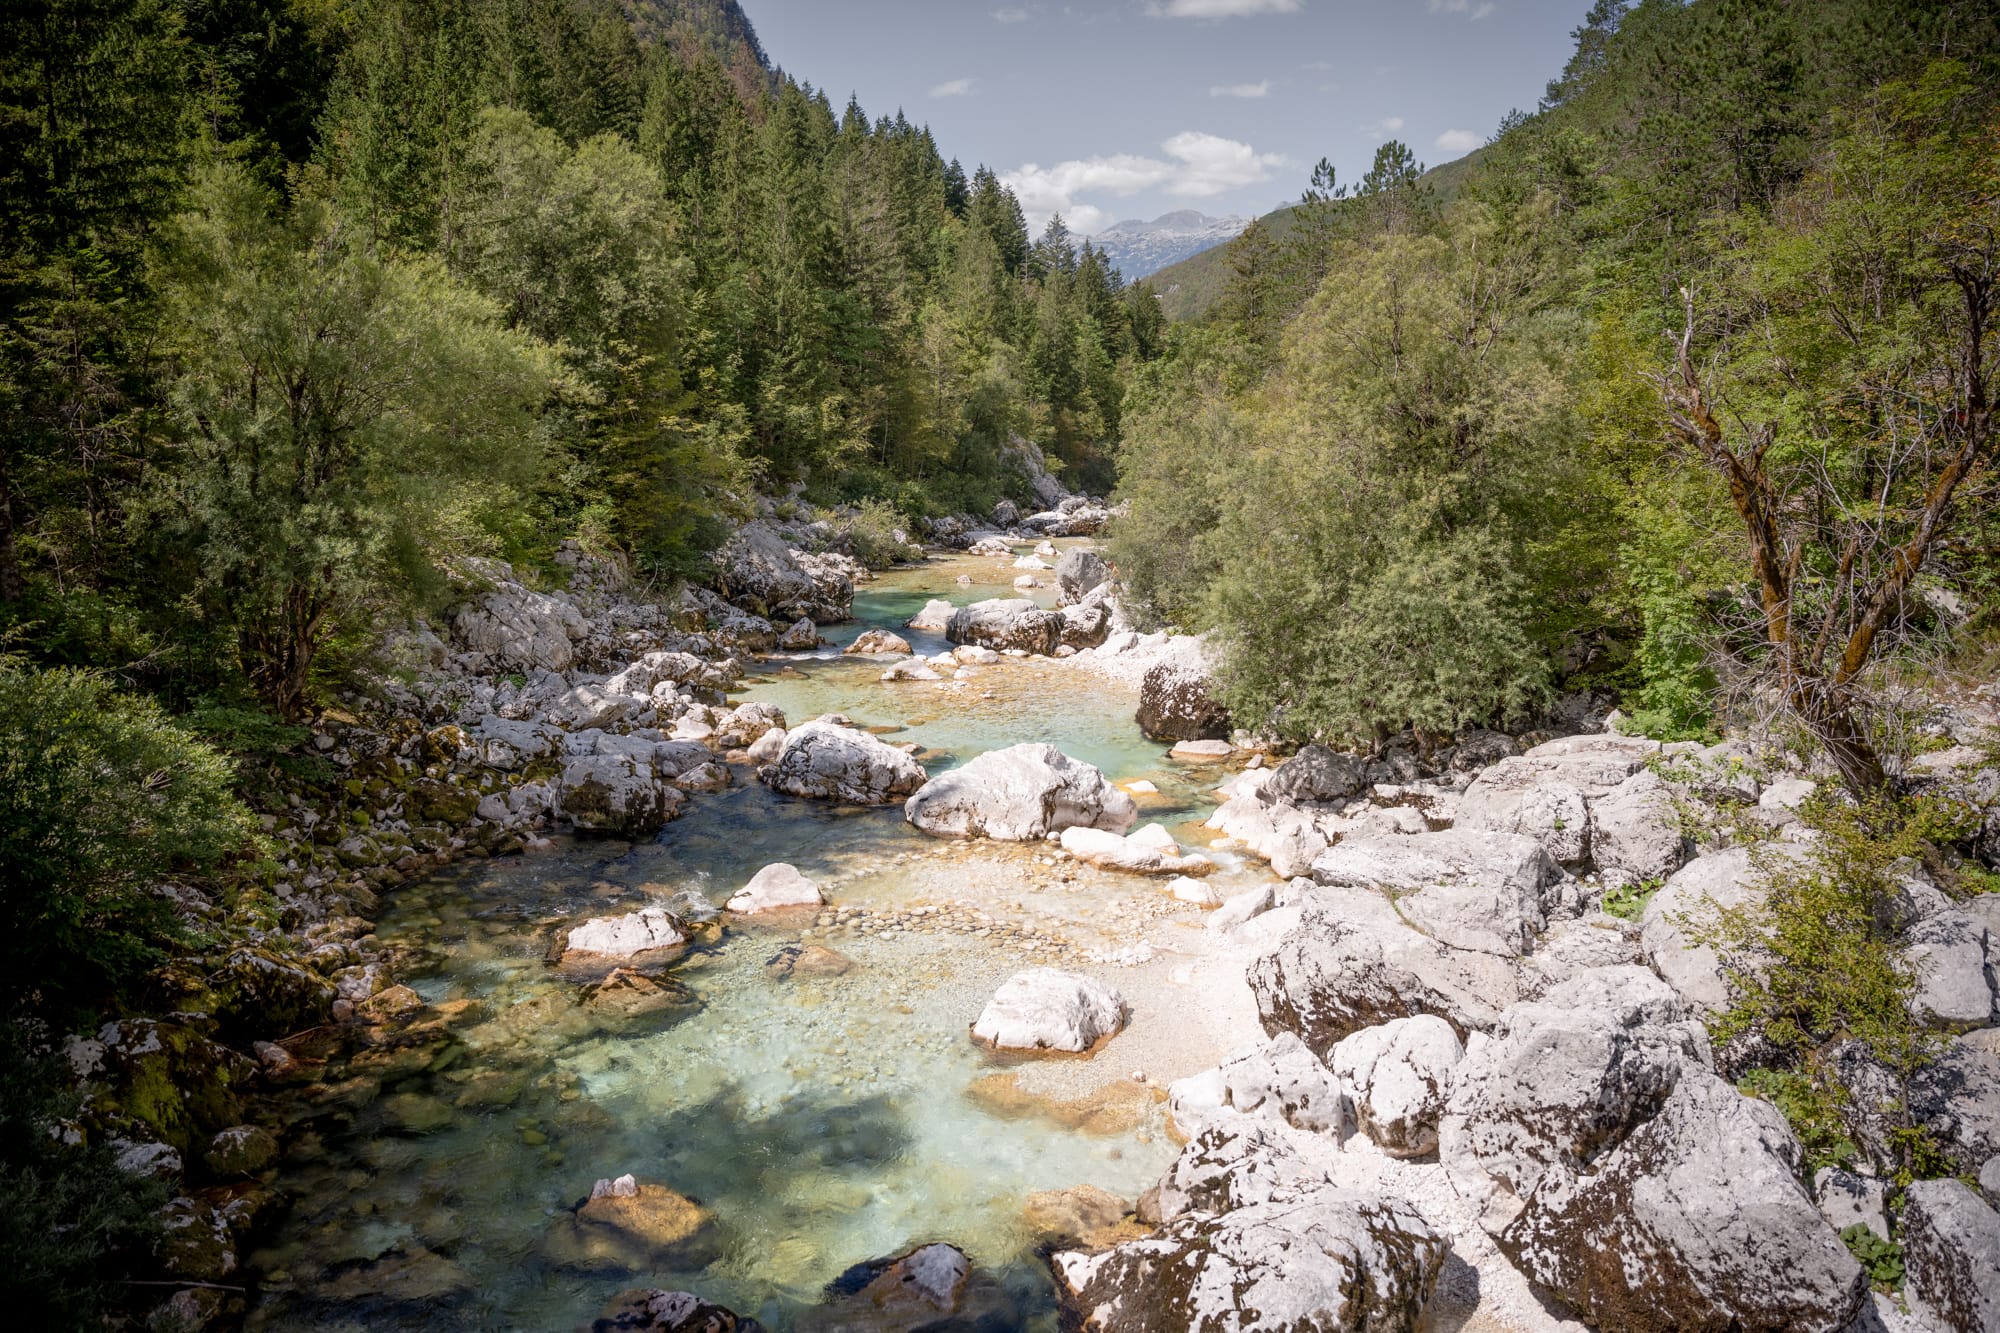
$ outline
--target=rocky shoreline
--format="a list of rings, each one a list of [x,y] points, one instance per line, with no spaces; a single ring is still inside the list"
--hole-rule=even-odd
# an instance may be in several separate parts
[[[1520,1327],[1561,1326],[1526,1293],[1551,1293],[1596,1326],[1771,1327],[1834,1329],[1905,1314],[1875,1300],[1839,1233],[1850,1197],[1880,1198],[1881,1183],[1845,1171],[1809,1181],[1783,1118],[1735,1089],[1699,1021],[1726,999],[1713,956],[1682,927],[1689,908],[1747,892],[1743,839],[1792,840],[1811,777],[1743,743],[1669,746],[1618,736],[1592,701],[1578,699],[1527,736],[1469,732],[1440,747],[1401,737],[1367,757],[1310,747],[1286,759],[1228,723],[1199,640],[1135,631],[1120,618],[1112,570],[1087,549],[1013,546],[1101,529],[1105,507],[1065,495],[999,533],[962,519],[933,524],[932,541],[1009,563],[1059,592],[1053,610],[1025,598],[927,605],[911,623],[959,646],[927,660],[887,629],[847,650],[884,659],[884,678],[962,688],[1006,657],[1055,658],[1138,687],[1141,727],[1222,776],[1206,850],[1138,822],[1130,796],[1051,746],[1013,746],[931,779],[915,744],[893,745],[840,717],[790,721],[768,703],[729,704],[765,653],[812,650],[870,572],[808,525],[757,520],[720,553],[716,586],[654,601],[614,563],[565,549],[566,589],[536,590],[498,562],[466,567],[466,594],[443,625],[391,636],[397,673],[317,721],[311,745],[335,780],[270,801],[271,872],[231,913],[183,888],[183,910],[232,942],[191,966],[163,1017],[115,1020],[67,1049],[88,1103],[73,1132],[114,1143],[127,1168],[173,1184],[161,1276],[181,1285],[156,1314],[185,1327],[221,1326],[241,1313],[241,1252],[280,1203],[272,1172],[284,1145],[264,1100],[372,1097],[381,1076],[439,1060],[445,1028],[478,1017],[424,1003],[372,932],[384,892],[466,857],[536,853],[557,833],[645,840],[707,794],[752,780],[801,799],[905,807],[906,821],[932,836],[1043,842],[1065,861],[1164,880],[1168,897],[1209,910],[1210,934],[1240,953],[1266,1042],[1171,1088],[1170,1109],[1189,1145],[1150,1196],[1050,1236],[1066,1326],[1112,1330],[1194,1327],[1227,1314],[1240,1329],[1413,1326],[1433,1300],[1451,1304],[1456,1264],[1515,1294]],[[1952,898],[1914,868],[1905,887],[1927,969],[1923,1004],[1955,1037],[1924,1112],[1978,1190],[1928,1182],[1903,1220],[1912,1316],[1971,1327],[2000,1308],[1984,1273],[2000,1180],[2000,1042],[1994,1042],[2000,910]],[[551,955],[579,977],[579,1022],[612,1024],[694,1002],[669,965],[724,925],[655,908],[574,926]],[[828,1315],[827,1327],[901,1327],[974,1309],[985,1278],[948,1244],[881,1262],[835,1305],[902,1315]],[[991,1017],[985,1039],[1040,1051],[1115,1045],[1121,1002],[1044,967]],[[1984,806],[1987,851],[2000,850],[2000,781],[1972,747],[1992,724],[1980,714],[1924,763],[1930,779]],[[735,914],[801,912],[817,933],[866,928],[869,913],[828,905],[812,882],[775,875],[728,904]],[[687,1294],[638,1291],[594,1326],[653,1330],[755,1326]],[[1273,881],[1227,898],[1203,886],[1217,853],[1269,862]],[[918,910],[876,918],[876,929],[992,931],[992,918]],[[840,956],[811,943],[783,969],[831,969]],[[429,1270],[392,1275],[408,1293],[445,1280]],[[1636,1270],[1579,1255],[1652,1255]],[[1304,1237],[1307,1262],[1272,1257]],[[1014,932],[1032,957],[1044,937]]]

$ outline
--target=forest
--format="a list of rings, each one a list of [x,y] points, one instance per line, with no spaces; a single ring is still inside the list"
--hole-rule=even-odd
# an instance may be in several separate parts
[[[1627,735],[1708,743],[1745,728],[1777,736],[1838,779],[1846,803],[1820,811],[1835,869],[1805,875],[1772,944],[1784,963],[1723,1025],[1776,1033],[1764,1087],[1815,1150],[1838,1142],[1839,1095],[1812,1053],[1853,1032],[1912,1075],[1936,1045],[1909,1030],[1910,976],[1886,957],[1870,905],[1896,865],[1978,837],[1904,791],[1937,696],[1991,680],[2000,660],[2000,330],[2000,15],[1964,0],[1594,0],[1539,105],[1511,113],[1447,189],[1398,141],[1351,183],[1323,161],[1281,225],[1257,222],[1221,255],[1228,274],[1212,307],[1176,322],[1057,217],[1037,236],[991,166],[966,167],[901,111],[873,115],[771,65],[731,0],[17,0],[0,13],[0,944],[10,977],[0,1004],[0,1282],[48,1327],[100,1327],[156,1233],[160,1190],[75,1133],[64,1036],[156,1008],[245,919],[268,925],[277,857],[259,789],[319,777],[307,729],[377,669],[382,632],[442,615],[468,558],[547,575],[565,546],[613,560],[662,593],[712,578],[711,554],[764,504],[809,502],[887,532],[1030,499],[1014,439],[1034,440],[1068,487],[1122,503],[1106,541],[1135,628],[1208,634],[1235,725],[1278,746],[1435,747],[1481,727],[1529,731],[1567,696],[1614,700]],[[161,883],[210,885],[234,914],[191,928]],[[1916,1129],[1895,1150],[1905,1177],[1939,1173]],[[1996,877],[1963,857],[1962,886],[1992,891]]]

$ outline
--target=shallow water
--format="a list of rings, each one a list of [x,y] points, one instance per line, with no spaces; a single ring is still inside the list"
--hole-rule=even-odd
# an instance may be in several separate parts
[[[968,1026],[996,984],[1034,958],[1082,961],[1130,936],[1115,919],[1155,886],[1084,871],[1065,882],[1035,848],[938,843],[905,826],[898,809],[856,810],[779,796],[751,782],[705,797],[649,844],[565,843],[555,852],[464,866],[395,892],[377,928],[382,942],[409,950],[398,975],[455,1018],[449,1040],[340,1095],[302,1097],[295,1114],[315,1132],[279,1184],[296,1200],[278,1236],[252,1262],[264,1291],[251,1320],[259,1328],[575,1328],[629,1286],[682,1287],[788,1330],[850,1266],[937,1239],[958,1244],[1007,1288],[1001,1327],[1053,1328],[1051,1288],[1020,1213],[1029,1192],[1089,1183],[1131,1199],[1155,1179],[1172,1154],[1157,1104],[1090,1135],[1043,1116],[1000,1116],[967,1094],[974,1083],[1008,1067],[968,1039]],[[864,585],[851,623],[826,628],[834,649],[771,662],[743,697],[777,702],[793,723],[833,710],[919,743],[932,773],[992,747],[1045,739],[1121,780],[1150,776],[1162,789],[1141,808],[1172,827],[1211,808],[1201,797],[1215,773],[1176,767],[1132,725],[1132,692],[1067,664],[1011,658],[958,689],[877,680],[884,662],[836,656],[864,628],[899,625],[931,595],[962,602],[1011,593],[1013,571],[997,560],[953,557]],[[762,865],[787,860],[826,884],[834,904],[884,913],[923,904],[951,911],[951,927],[737,926],[671,968],[700,1006],[609,1030],[576,1007],[577,986],[544,961],[550,938],[578,918],[661,900],[704,916]],[[635,1271],[580,1271],[551,1250],[551,1238],[595,1179],[629,1173],[692,1197],[715,1213],[715,1241],[700,1253]],[[764,962],[803,935],[843,952],[857,967],[840,977],[774,981]],[[920,652],[941,651],[942,637],[905,632]]]

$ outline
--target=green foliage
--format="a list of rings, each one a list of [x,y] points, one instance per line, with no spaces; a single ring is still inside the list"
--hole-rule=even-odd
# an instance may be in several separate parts
[[[206,874],[248,844],[250,817],[232,793],[233,772],[227,760],[166,719],[157,706],[100,676],[72,669],[37,671],[13,662],[0,662],[0,939],[17,1004],[36,997],[49,1006],[78,1002],[133,980],[178,933],[169,902],[155,888],[173,874]]]
[[[1646,907],[1663,883],[1659,878],[1651,878],[1632,884],[1623,884],[1607,890],[1603,896],[1602,908],[1607,914],[1631,921],[1637,921],[1643,914]]]
[[[165,1187],[119,1169],[109,1148],[101,1144],[74,1147],[58,1138],[59,1125],[77,1112],[77,1097],[68,1089],[66,1063],[36,1046],[18,1021],[0,1022],[0,1064],[9,1074],[0,1084],[0,1295],[19,1327],[91,1333],[106,1327],[113,1291],[106,1277],[146,1249],[158,1232],[157,1210],[167,1197]]]
[[[1811,1072],[1761,1068],[1749,1069],[1739,1081],[1740,1091],[1773,1104],[1785,1117],[1800,1141],[1808,1172],[1824,1167],[1848,1167],[1861,1155],[1847,1129],[1848,1094],[1840,1084]]]
[[[1874,1286],[1886,1290],[1895,1290],[1901,1286],[1905,1271],[1903,1250],[1899,1244],[1881,1237],[1865,1223],[1857,1222],[1841,1229],[1840,1237],[1851,1253],[1862,1266]]]
[[[1901,1101],[1888,1109],[1894,1160],[1880,1164],[1904,1180],[1935,1172],[1935,1150],[1908,1108],[1908,1088],[1918,1072],[1936,1056],[1944,1040],[1911,1010],[1918,980],[1901,947],[1906,914],[1899,908],[1902,869],[1932,846],[1961,832],[1963,811],[1935,802],[1882,798],[1856,803],[1821,790],[1800,809],[1801,818],[1818,836],[1809,843],[1760,843],[1751,854],[1764,893],[1760,904],[1723,911],[1693,925],[1715,948],[1738,999],[1710,1024],[1715,1037],[1725,1044],[1755,1039],[1767,1068],[1760,1085],[1789,1117],[1812,1153],[1837,1155],[1842,1141],[1862,1136],[1839,1129],[1854,1110],[1829,1065],[1834,1050],[1853,1042],[1895,1080]]]
[[[433,561],[481,544],[482,516],[531,478],[540,454],[533,413],[551,383],[548,358],[536,341],[500,326],[491,304],[453,282],[434,262],[392,260],[342,228],[322,206],[303,200],[291,216],[273,216],[273,201],[232,169],[216,168],[202,182],[196,210],[182,217],[161,260],[161,283],[179,331],[172,409],[180,433],[172,464],[160,477],[154,512],[190,543],[209,613],[234,631],[246,672],[261,697],[283,719],[300,717],[315,657],[350,615],[385,602]]]
[[[864,500],[841,522],[854,555],[871,569],[883,569],[909,559],[910,549],[906,539],[907,520],[891,506],[879,500]]]

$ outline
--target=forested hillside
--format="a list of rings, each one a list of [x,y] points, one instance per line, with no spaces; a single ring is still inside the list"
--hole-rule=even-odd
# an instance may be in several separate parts
[[[0,620],[38,661],[117,667],[179,705],[249,698],[296,717],[327,649],[422,601],[442,562],[469,553],[536,562],[573,537],[666,579],[691,573],[755,494],[805,486],[818,500],[883,500],[908,515],[986,508],[1023,484],[999,448],[1017,430],[1044,442],[1077,486],[1107,490],[1126,365],[1149,350],[1156,312],[1058,227],[1032,241],[1015,200],[985,167],[967,171],[903,115],[875,117],[766,69],[753,31],[734,3],[383,0],[351,8],[199,6],[134,2],[11,6],[5,21],[5,444],[0,480]]]
[[[1774,673],[1827,738],[1849,726],[1872,653],[1893,643],[1936,656],[1990,641],[1996,560],[1990,425],[1995,207],[1994,16],[1955,5],[1598,2],[1538,111],[1512,116],[1453,195],[1429,187],[1404,146],[1390,143],[1352,191],[1323,171],[1281,229],[1260,224],[1221,252],[1228,279],[1205,320],[1173,325],[1170,356],[1142,372],[1127,405],[1119,465],[1134,515],[1117,533],[1121,567],[1157,618],[1216,630],[1228,641],[1237,713],[1295,734],[1357,738],[1532,713],[1559,683],[1618,689],[1639,726],[1663,736],[1700,735],[1730,708],[1765,708]]]

